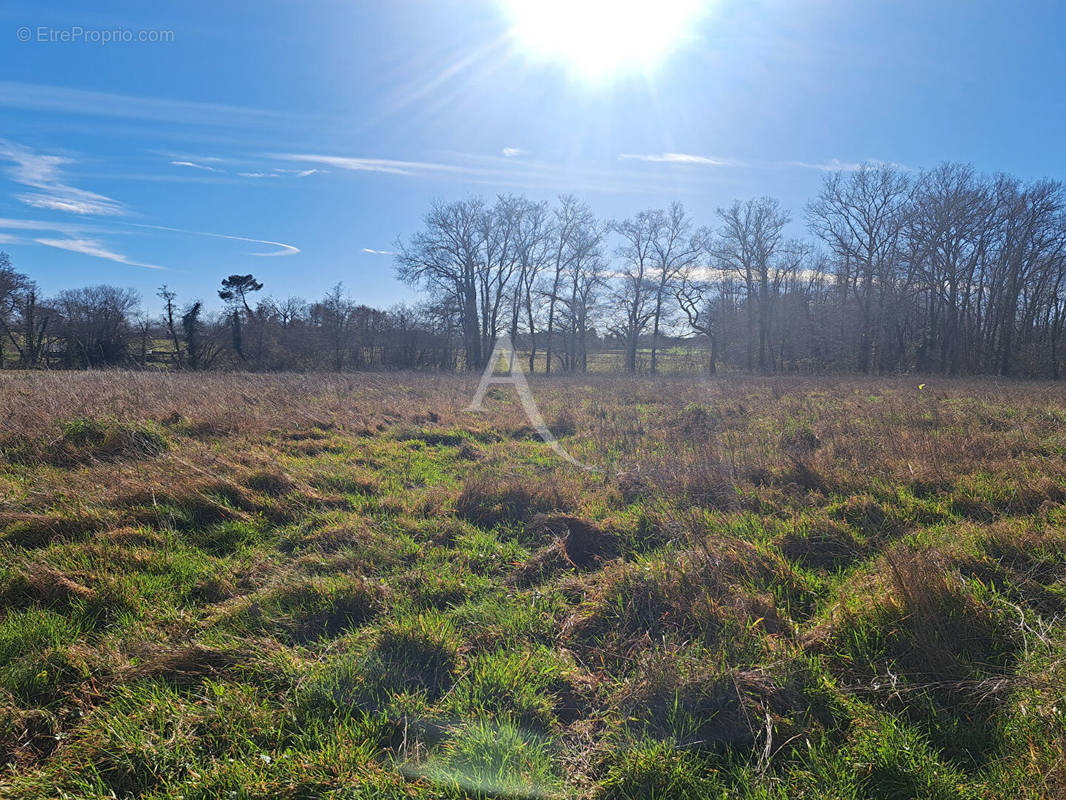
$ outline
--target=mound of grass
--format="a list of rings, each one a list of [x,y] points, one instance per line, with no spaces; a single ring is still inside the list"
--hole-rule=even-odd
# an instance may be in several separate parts
[[[650,740],[639,742],[622,750],[613,757],[606,770],[596,797],[601,800],[705,800],[728,797],[725,789],[714,780],[714,774],[707,763],[692,752],[663,741]]]
[[[251,473],[245,484],[254,491],[270,496],[282,496],[297,490],[297,485],[290,477],[279,471],[268,471],[264,470]]]
[[[575,499],[571,491],[554,482],[531,483],[529,479],[516,476],[511,478],[494,478],[483,476],[466,480],[455,503],[456,513],[462,518],[481,526],[490,528],[502,523],[512,523],[532,519],[536,514],[568,510],[574,506]]]
[[[699,549],[672,553],[664,557],[647,557],[624,563],[611,563],[598,572],[584,593],[585,600],[569,627],[573,642],[594,649],[600,657],[617,658],[631,651],[638,640],[662,641],[666,636],[721,646],[731,643],[748,648],[738,634],[757,623],[763,632],[780,633],[788,628],[777,613],[773,596],[766,591],[772,586],[779,590],[794,579],[788,569],[746,542],[735,540],[704,541]]]
[[[207,679],[219,679],[226,676],[235,677],[259,672],[264,654],[270,652],[270,643],[257,643],[257,650],[250,647],[210,647],[195,643],[151,652],[116,675],[116,682],[125,684],[143,680],[163,681],[172,686],[185,687],[197,685]]]
[[[854,534],[850,527],[830,518],[822,521],[816,521],[808,527],[795,528],[780,538],[778,546],[785,557],[803,566],[815,569],[834,570],[851,565],[861,558],[866,549],[864,544]]]
[[[23,548],[38,548],[57,541],[65,541],[82,538],[88,533],[105,526],[105,522],[91,515],[15,513],[11,514],[0,514],[0,525],[2,529],[0,541]]]
[[[219,622],[229,629],[241,632],[276,636],[297,643],[309,642],[322,637],[333,637],[364,624],[383,610],[387,591],[377,582],[343,576],[321,576],[286,582],[259,592],[247,598],[234,609],[227,610]]]
[[[561,784],[548,745],[511,724],[496,725],[480,721],[462,726],[447,740],[425,765],[408,773],[424,776],[450,798],[484,799],[502,797],[556,797]]]
[[[28,609],[24,611],[7,614],[0,622],[0,688],[23,707],[49,707],[91,675],[86,649],[79,646],[80,630],[70,618],[50,610]]]
[[[547,732],[559,727],[561,721],[572,722],[589,705],[588,684],[579,674],[575,665],[558,653],[542,646],[527,651],[499,650],[474,656],[470,659],[465,673],[450,691],[443,709],[446,717],[469,718],[485,716],[498,722],[512,722],[523,729]]]
[[[306,683],[301,698],[301,707],[310,714],[328,718],[336,715],[347,716],[360,711],[372,711],[385,707],[394,695],[405,694],[423,695],[431,701],[438,698],[453,685],[459,657],[459,644],[453,627],[438,616],[420,616],[388,626],[382,630],[367,651],[345,653],[330,660]]]
[[[43,463],[61,467],[87,463],[98,460],[141,459],[159,455],[170,448],[165,435],[148,423],[130,423],[108,420],[77,418],[64,423],[59,437],[40,440],[24,437],[15,437],[0,445],[0,449],[10,461],[22,464]]]

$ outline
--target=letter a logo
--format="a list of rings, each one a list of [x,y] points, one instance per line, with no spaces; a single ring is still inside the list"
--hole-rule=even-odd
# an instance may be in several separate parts
[[[515,386],[528,420],[543,440],[559,456],[573,465],[589,471],[597,470],[573,458],[555,438],[545,423],[536,405],[520,363],[516,363],[515,350],[508,335],[502,334],[497,339],[472,401],[465,411],[476,412],[482,411],[482,403],[490,384],[511,384]],[[496,367],[502,358],[506,364],[506,372],[500,375],[495,374]]]

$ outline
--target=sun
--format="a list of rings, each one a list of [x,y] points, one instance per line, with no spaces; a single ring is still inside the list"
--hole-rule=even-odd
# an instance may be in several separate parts
[[[708,4],[707,0],[500,0],[512,23],[511,32],[521,48],[534,57],[562,62],[585,79],[600,79],[624,72],[638,71],[649,72],[667,55],[689,37]]]

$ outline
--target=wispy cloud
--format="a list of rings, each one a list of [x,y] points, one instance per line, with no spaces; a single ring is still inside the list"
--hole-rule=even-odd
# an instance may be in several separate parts
[[[834,158],[821,162],[813,162],[800,160],[784,161],[763,161],[745,162],[737,160],[684,153],[666,152],[658,154],[640,154],[624,153],[619,156],[620,160],[667,164],[724,167],[746,167],[754,169],[770,169],[793,168],[806,169],[827,172],[851,172],[860,169],[863,165],[872,166],[890,166],[905,170],[912,169],[899,163],[875,159],[869,159],[862,162],[849,162]]]
[[[620,160],[630,160],[657,163],[680,164],[711,166],[743,166],[738,162],[731,160],[684,153],[667,152],[659,154],[636,154],[624,153],[619,156]]]
[[[835,158],[822,162],[815,162],[795,161],[785,162],[785,166],[828,172],[854,172],[865,166],[873,168],[882,167],[890,167],[908,172],[915,168],[897,162],[879,159],[867,159],[861,162],[845,162]]]
[[[302,178],[326,172],[318,168],[288,168],[266,165],[257,160],[242,158],[225,158],[214,156],[199,156],[162,153],[172,159],[169,163],[173,165],[221,175],[234,175],[241,178],[255,179]]]
[[[254,125],[269,121],[282,122],[293,118],[285,112],[229,105],[117,94],[47,85],[6,81],[0,81],[0,108],[14,108],[99,117],[110,117],[151,120],[189,125],[202,125],[228,127],[243,124]]]
[[[27,219],[0,218],[0,241],[7,244],[40,245],[70,251],[127,265],[155,269],[166,269],[166,267],[137,261],[115,250],[109,245],[92,235],[105,231],[98,226],[79,223],[69,223]],[[28,238],[7,232],[8,230],[27,234]],[[63,238],[58,238],[53,234],[59,234]]]
[[[282,160],[316,164],[358,174],[371,173],[399,176],[409,179],[450,179],[472,185],[505,186],[524,190],[541,189],[556,191],[579,191],[645,194],[650,191],[678,191],[684,189],[677,176],[655,175],[652,170],[634,168],[626,169],[616,166],[609,169],[583,167],[579,164],[492,155],[453,154],[456,160],[448,162],[403,160],[307,153],[265,153],[264,157]]]
[[[493,174],[493,170],[443,163],[327,155],[298,153],[275,153],[271,157],[292,161],[319,164],[349,171],[364,172],[372,172],[410,176],[436,173],[458,175],[478,175]]]
[[[274,251],[245,253],[252,256],[269,257],[295,255],[301,252],[299,248],[293,245],[279,242],[235,235],[193,230],[157,225],[138,223],[122,223],[131,227],[171,232],[175,233],[246,242],[273,246],[280,249]]]
[[[76,236],[88,232],[94,232],[100,229],[79,222],[75,223],[55,222],[36,220],[9,218],[0,218],[0,229],[4,230],[37,231],[46,231],[59,232],[69,236]]]
[[[171,165],[191,168],[211,172],[220,173],[225,171],[218,168],[207,165],[185,160],[171,160]]]
[[[0,158],[15,164],[7,169],[10,180],[37,191],[14,194],[15,199],[31,207],[87,215],[113,216],[127,214],[125,206],[120,202],[101,194],[71,186],[62,178],[63,167],[75,163],[72,159],[62,156],[42,154],[16,143],[0,139]]]
[[[236,173],[240,177],[256,179],[293,177],[300,178],[307,177],[311,175],[324,173],[326,171],[314,168],[298,170],[294,169],[289,169],[277,168],[267,172],[259,171],[244,171]]]
[[[315,174],[325,174],[326,171],[315,168],[305,169],[291,169],[277,168],[273,172],[283,175],[292,175],[295,177],[306,177]]]
[[[104,243],[94,239],[68,238],[59,239],[51,238],[35,238],[34,242],[41,245],[83,254],[116,262],[122,264],[153,269],[166,269],[162,266],[135,261],[122,254],[109,249]]]
[[[395,255],[395,252],[391,251],[384,250],[380,250],[369,248],[364,248],[360,251],[367,254],[380,255],[384,255],[388,256]]]
[[[516,158],[527,154],[527,151],[521,148],[515,147],[504,147],[501,152],[504,157],[509,158]]]
[[[843,162],[838,159],[834,158],[825,162],[817,163],[798,161],[794,161],[786,162],[785,166],[788,166],[827,172],[850,171],[856,171],[861,165],[856,162]]]
[[[115,221],[108,223],[108,227],[78,223],[51,222],[39,220],[0,218],[0,243],[35,245],[51,247],[133,266],[155,269],[168,269],[163,266],[138,261],[123,254],[102,240],[98,235],[122,233],[122,229],[115,229],[116,225],[126,229],[132,228],[163,231],[185,235],[215,238],[270,246],[278,249],[265,252],[252,252],[245,255],[264,257],[295,255],[301,251],[297,246],[275,241],[234,235],[184,229],[150,224]],[[7,231],[26,233],[27,239]],[[43,235],[47,233],[59,234],[63,237]]]

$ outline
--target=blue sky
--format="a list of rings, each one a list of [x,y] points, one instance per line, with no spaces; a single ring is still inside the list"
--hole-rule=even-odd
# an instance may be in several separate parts
[[[520,190],[539,200],[570,190],[611,218],[680,199],[700,222],[714,223],[714,209],[735,199],[771,193],[793,210],[799,234],[803,207],[829,168],[880,159],[916,169],[951,159],[1026,177],[1066,177],[1065,3],[1060,2],[713,0],[659,64],[588,79],[565,61],[546,58],[518,42],[502,0],[333,0],[153,3],[7,0],[0,11],[0,245],[48,291],[107,282],[139,289],[153,312],[155,287],[166,281],[183,300],[212,299],[221,277],[252,271],[273,295],[315,297],[340,280],[356,300],[380,306],[411,299],[411,291],[394,280],[390,255],[397,238],[414,232],[431,200]],[[40,41],[80,27],[84,31],[171,31],[169,42]]]

